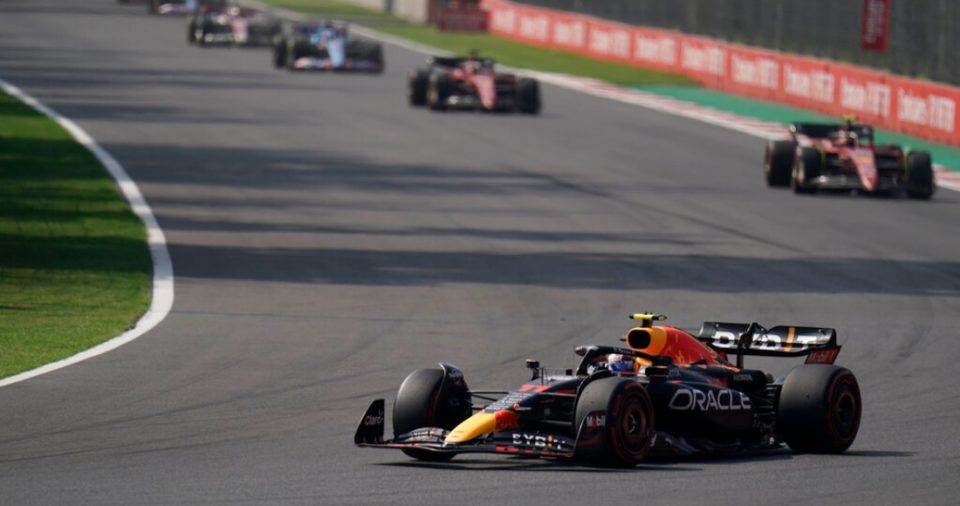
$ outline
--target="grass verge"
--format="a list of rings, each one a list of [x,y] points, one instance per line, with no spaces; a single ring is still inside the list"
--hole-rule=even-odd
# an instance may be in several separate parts
[[[0,91],[0,378],[73,355],[119,334],[132,326],[149,305],[151,262],[144,225],[132,212],[96,158],[72,139],[59,125]]]

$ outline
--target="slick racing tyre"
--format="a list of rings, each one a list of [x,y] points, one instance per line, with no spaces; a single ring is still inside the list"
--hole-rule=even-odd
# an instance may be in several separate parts
[[[427,98],[430,74],[429,70],[421,69],[411,73],[408,77],[408,98],[410,106],[415,107],[421,107],[427,105]]]
[[[288,44],[285,38],[280,37],[275,40],[273,48],[273,64],[275,68],[279,69],[287,66],[288,55],[287,52]]]
[[[540,91],[538,81],[528,78],[520,78],[517,84],[517,109],[522,113],[534,115],[539,113],[541,108]]]
[[[450,95],[450,91],[451,85],[449,76],[441,73],[435,73],[430,77],[428,88],[428,104],[430,109],[434,111],[441,111],[446,109],[446,102]]]
[[[853,443],[859,428],[862,406],[860,391],[855,375],[847,369],[831,365],[803,365],[795,368],[787,375],[780,393],[777,408],[777,429],[784,441],[794,451],[806,453],[842,453]]]
[[[791,181],[791,188],[794,193],[801,194],[811,194],[816,192],[816,188],[809,183],[821,175],[822,167],[822,160],[819,151],[814,148],[804,147],[795,161]]]
[[[791,178],[791,172],[794,162],[796,147],[796,143],[788,140],[782,141],[772,141],[766,146],[764,169],[767,184],[771,187],[785,187],[790,186]]]
[[[468,400],[444,394],[441,390],[443,375],[443,369],[418,369],[408,375],[399,388],[393,411],[393,424],[394,434],[398,436],[423,427],[437,427],[450,430],[471,415],[471,408]],[[417,459],[432,461],[446,461],[453,457],[454,453],[439,453],[426,450],[402,449],[404,453]]]
[[[906,189],[908,197],[915,199],[930,199],[935,191],[935,182],[930,153],[919,151],[908,153],[906,160]]]
[[[375,42],[370,42],[366,51],[367,59],[376,65],[375,73],[383,73],[385,67],[384,62],[382,44]]]
[[[605,414],[598,436],[577,450],[577,457],[602,466],[632,466],[642,461],[649,450],[654,434],[654,411],[651,399],[645,388],[635,381],[620,377],[606,377],[592,381],[585,386],[577,401],[574,420],[574,433],[592,422],[583,423],[591,412],[601,412]]]

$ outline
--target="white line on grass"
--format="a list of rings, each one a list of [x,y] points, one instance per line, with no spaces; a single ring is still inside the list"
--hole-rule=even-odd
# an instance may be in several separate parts
[[[86,132],[71,120],[62,116],[9,82],[0,78],[0,87],[7,93],[55,121],[72,135],[75,140],[91,152],[109,173],[137,216],[141,219],[147,230],[147,240],[153,263],[152,294],[150,307],[131,329],[98,345],[64,359],[21,373],[0,380],[0,388],[66,367],[113,350],[136,339],[155,327],[170,313],[174,298],[174,274],[164,234],[140,190],[121,165]]]

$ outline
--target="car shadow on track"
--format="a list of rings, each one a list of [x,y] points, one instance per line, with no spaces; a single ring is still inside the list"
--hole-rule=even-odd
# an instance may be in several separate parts
[[[672,466],[667,467],[656,465],[642,464],[632,468],[619,468],[593,467],[581,463],[560,461],[552,461],[512,457],[501,461],[485,459],[463,459],[443,463],[414,461],[382,463],[374,464],[380,466],[406,468],[417,468],[434,470],[457,471],[495,471],[518,472],[549,472],[566,471],[580,473],[624,473],[635,472],[645,469],[665,471],[700,471],[700,468]]]
[[[389,462],[374,464],[379,466],[433,469],[432,470],[537,472],[542,471],[567,471],[581,473],[624,473],[646,471],[675,472],[699,472],[704,469],[699,465],[716,465],[741,464],[745,462],[760,462],[786,460],[792,459],[795,454],[785,449],[732,455],[690,457],[652,457],[632,468],[605,467],[593,466],[582,462],[516,457],[509,457],[502,459],[459,458],[448,462],[429,462],[419,461]]]
[[[747,463],[764,463],[792,460],[799,455],[786,448],[744,453],[733,455],[724,455],[693,457],[655,457],[649,458],[641,464],[631,468],[599,467],[577,462],[517,457],[510,457],[502,459],[488,458],[459,458],[446,462],[405,461],[376,463],[377,466],[404,468],[415,468],[446,471],[467,471],[550,472],[601,473],[626,473],[647,471],[672,472],[702,472],[705,465],[713,466],[740,465]],[[901,458],[913,456],[913,452],[874,450],[848,451],[831,457],[836,458],[876,457],[883,458],[897,457]]]

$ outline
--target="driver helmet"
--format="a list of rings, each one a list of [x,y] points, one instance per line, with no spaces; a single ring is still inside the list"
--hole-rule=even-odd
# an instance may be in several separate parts
[[[858,142],[858,137],[855,132],[851,130],[846,132],[843,140],[846,146],[851,147],[855,147]]]
[[[631,357],[626,357],[621,354],[609,354],[607,357],[607,368],[613,372],[634,372],[636,365],[636,361]]]

